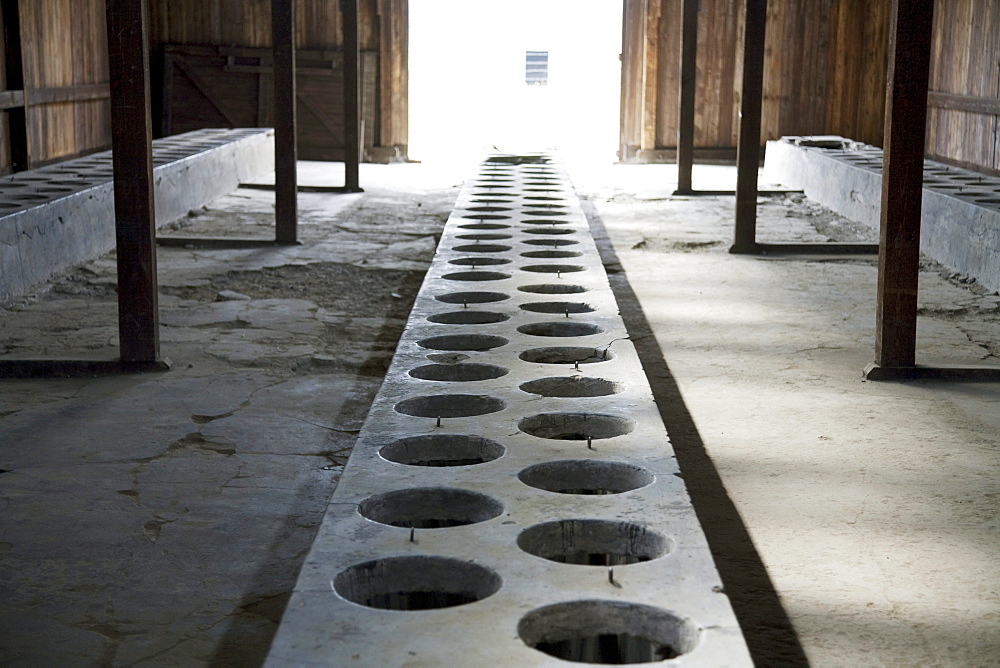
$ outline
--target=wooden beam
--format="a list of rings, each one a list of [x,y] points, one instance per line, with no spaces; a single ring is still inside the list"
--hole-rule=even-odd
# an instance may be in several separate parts
[[[20,108],[24,107],[24,90],[5,90],[0,92],[0,110],[4,110]]]
[[[360,192],[359,177],[359,166],[361,150],[360,113],[360,90],[359,41],[358,0],[342,0],[342,16],[344,59],[344,80],[343,96],[344,100],[345,180],[345,189],[350,192]]]
[[[761,118],[764,52],[766,31],[767,0],[745,0],[744,47],[737,163],[738,172],[737,177],[734,244],[729,251],[735,253],[750,253],[756,250],[756,205],[760,156]]]
[[[682,0],[682,8],[680,58],[680,79],[678,103],[677,165],[678,169],[678,183],[677,194],[684,194],[692,192],[692,173],[694,150],[694,130],[698,12],[700,0]]]
[[[1000,115],[1000,99],[947,93],[931,91],[928,95],[928,106],[940,109],[954,110],[989,115]]]
[[[106,11],[111,103],[111,124],[117,254],[120,355],[122,362],[153,363],[159,358],[158,303],[152,165],[151,125],[146,0],[107,0]]]
[[[105,83],[97,83],[95,84],[81,84],[69,86],[42,88],[32,88],[30,94],[30,106],[34,106],[57,103],[108,99],[110,95],[109,85]]]
[[[297,147],[295,54],[295,0],[271,0],[272,13],[274,110],[273,114],[275,133],[275,173],[276,243],[297,244]]]
[[[173,87],[175,72],[175,55],[166,51],[163,58],[163,76],[161,96],[160,137],[166,137],[172,134]]]
[[[879,367],[915,367],[916,326],[923,168],[934,0],[893,0],[890,28],[883,162],[875,352],[875,365]]]

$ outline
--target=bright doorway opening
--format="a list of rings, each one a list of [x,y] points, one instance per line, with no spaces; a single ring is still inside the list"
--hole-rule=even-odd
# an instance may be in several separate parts
[[[622,0],[508,0],[501,2],[458,0],[410,0],[409,67],[409,156],[421,161],[474,161],[495,148],[508,153],[557,149],[565,160],[614,162],[619,136]]]

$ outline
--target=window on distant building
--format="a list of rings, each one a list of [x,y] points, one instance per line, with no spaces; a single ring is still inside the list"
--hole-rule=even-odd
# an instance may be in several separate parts
[[[548,51],[526,51],[526,57],[525,80],[527,85],[547,85],[548,61]]]

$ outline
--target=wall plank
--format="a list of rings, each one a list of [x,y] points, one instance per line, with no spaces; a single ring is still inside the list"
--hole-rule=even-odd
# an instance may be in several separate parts
[[[996,112],[1000,101],[1000,0],[939,0],[935,7],[934,34],[930,80],[930,108],[928,114],[927,152],[938,159],[994,173],[1000,172],[1000,115]]]

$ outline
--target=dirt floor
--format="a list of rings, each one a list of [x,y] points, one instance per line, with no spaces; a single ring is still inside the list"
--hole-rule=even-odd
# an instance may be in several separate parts
[[[0,380],[0,658],[3,665],[260,665],[299,567],[378,386],[462,179],[474,170],[470,165],[362,165],[363,194],[302,193],[299,200],[302,246],[235,250],[159,248],[162,351],[174,365],[167,373],[92,379]],[[640,352],[705,532],[758,665],[995,665],[1000,648],[998,504],[1000,412],[995,384],[937,382],[865,383],[859,374],[873,356],[875,259],[730,256],[733,197],[671,197],[677,178],[669,165],[574,169],[569,171],[584,198],[629,330]],[[107,255],[0,310],[0,357],[114,358],[117,353],[114,257]],[[920,362],[997,364],[1000,347],[1000,297],[929,261],[921,275]],[[760,198],[760,241],[863,240],[874,235],[793,193]],[[169,235],[270,236],[274,193],[244,187],[163,231]],[[694,185],[707,189],[731,188],[734,169],[699,166]],[[335,184],[337,167],[301,162],[301,183]]]

